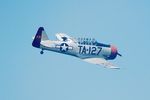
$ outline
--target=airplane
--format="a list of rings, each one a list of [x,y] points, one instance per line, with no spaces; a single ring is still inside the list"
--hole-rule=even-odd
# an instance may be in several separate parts
[[[75,38],[71,37],[66,34],[62,33],[57,33],[56,36],[57,40],[49,40],[49,39],[43,27],[39,27],[39,28],[36,34],[33,38],[32,46],[37,48],[41,49],[40,55],[41,54],[43,54],[45,49],[46,50],[51,51],[64,54],[73,56],[81,59],[86,62],[98,65],[102,65],[107,68],[115,69],[119,69],[120,68],[115,66],[111,63],[107,61],[109,60],[112,60],[116,58],[118,54],[118,56],[123,56],[119,53],[118,52],[116,46],[108,44],[104,44],[96,41],[95,39],[91,38]]]

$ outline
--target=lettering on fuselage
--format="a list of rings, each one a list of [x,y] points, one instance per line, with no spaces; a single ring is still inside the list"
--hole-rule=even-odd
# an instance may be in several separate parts
[[[78,46],[79,48],[79,54],[87,55],[85,54],[92,55],[99,55],[102,49],[102,47],[98,46],[86,46],[82,45],[84,46],[80,45]]]

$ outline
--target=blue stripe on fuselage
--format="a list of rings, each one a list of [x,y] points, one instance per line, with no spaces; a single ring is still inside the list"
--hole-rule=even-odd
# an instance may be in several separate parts
[[[110,47],[111,46],[107,44],[99,43],[97,41],[96,46],[106,47]]]

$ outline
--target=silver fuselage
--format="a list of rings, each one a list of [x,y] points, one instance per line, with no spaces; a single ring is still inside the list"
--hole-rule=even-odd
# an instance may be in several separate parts
[[[75,56],[81,58],[94,58],[92,57],[101,58],[107,58],[111,53],[111,49],[110,47],[106,47],[91,45],[78,44],[78,43],[67,41],[68,42],[62,41],[54,41],[48,40],[46,41],[41,41],[40,49],[41,48],[43,50],[47,50],[56,52],[65,54]],[[63,51],[63,47],[65,48]],[[63,44],[65,45],[62,45]]]

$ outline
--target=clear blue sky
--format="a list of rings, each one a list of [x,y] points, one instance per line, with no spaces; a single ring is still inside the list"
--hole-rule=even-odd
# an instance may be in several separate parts
[[[1,0],[0,3],[0,47],[0,87],[0,100],[150,100],[150,49],[150,0]],[[32,37],[40,26],[44,27],[50,39],[55,39],[54,35],[58,32],[63,32],[76,37],[80,36],[83,37],[95,37],[99,42],[115,44],[118,48],[123,57],[119,57],[112,62],[122,69],[118,70],[112,70],[104,68],[100,66],[94,65],[84,62],[77,58],[46,51],[43,56],[39,54],[40,50],[32,47],[31,45],[32,41]]]

